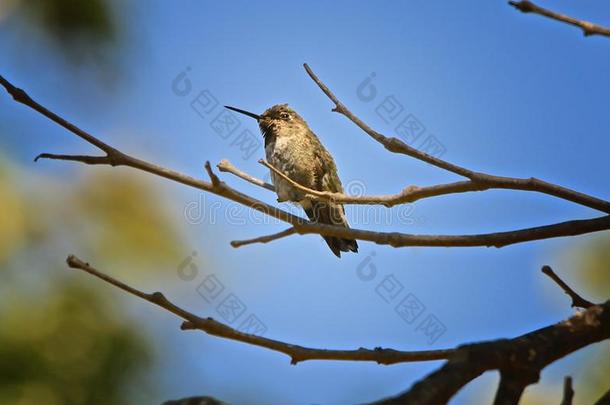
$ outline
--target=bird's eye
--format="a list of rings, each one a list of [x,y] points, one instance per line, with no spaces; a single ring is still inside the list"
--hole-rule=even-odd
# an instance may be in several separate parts
[[[285,119],[289,119],[290,117],[288,113],[281,113],[280,116],[280,118]]]

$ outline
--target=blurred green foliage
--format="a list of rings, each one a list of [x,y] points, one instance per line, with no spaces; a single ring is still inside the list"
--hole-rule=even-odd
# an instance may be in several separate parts
[[[584,287],[579,293],[592,302],[602,302],[610,299],[610,236],[594,237],[587,244],[577,246],[571,256],[574,270]],[[588,364],[583,365],[583,370],[579,374],[577,383],[583,386],[579,389],[576,385],[576,397],[580,403],[592,403],[610,388],[610,342],[606,341],[598,344],[596,350],[588,357]]]
[[[35,23],[42,27],[56,40],[68,44],[79,40],[104,42],[113,40],[115,36],[115,27],[108,1],[104,0],[27,0],[23,5]]]
[[[577,243],[569,250],[562,253],[566,269],[557,269],[561,275],[573,272],[578,282],[573,284],[568,282],[578,293],[592,302],[603,302],[610,299],[610,236],[594,236],[586,239],[584,243]],[[572,376],[575,394],[573,403],[580,404],[587,404],[596,402],[610,387],[610,342],[604,341],[584,349],[587,353],[582,363],[566,374]],[[559,385],[544,385],[544,381],[524,395],[523,405],[547,403],[552,397],[556,403],[560,403],[563,387]],[[565,305],[569,305],[569,298],[565,297]]]
[[[159,183],[145,174],[132,172],[127,169],[122,169],[120,174],[117,170],[109,169],[105,171],[96,171],[93,175],[82,177],[79,183],[65,201],[70,209],[65,213],[67,221],[72,220],[74,226],[79,228],[79,237],[95,248],[94,256],[98,252],[111,252],[111,256],[100,258],[106,263],[112,263],[113,268],[129,266],[138,269],[148,274],[167,271],[176,267],[176,259],[183,255],[183,237],[179,226],[166,208],[168,201],[161,191],[153,186]]]
[[[114,2],[110,0],[6,0],[3,5],[0,1],[0,17],[4,16],[17,21],[19,27],[36,34],[48,43],[53,45],[73,62],[81,62],[86,60],[101,61],[120,43],[120,27],[113,9]]]
[[[124,295],[83,274],[68,269],[62,259],[69,253],[75,253],[120,277],[129,272],[138,272],[138,278],[162,275],[175,268],[182,241],[180,222],[173,220],[165,204],[162,191],[142,175],[122,173],[115,169],[92,171],[85,175],[54,177],[27,171],[0,155],[0,404],[119,404],[131,402],[130,391],[149,392],[155,386],[150,373],[154,357],[145,325],[126,314]]]
[[[123,295],[83,274],[69,270],[62,259],[72,252],[106,269],[119,278],[137,272],[137,278],[161,276],[176,267],[177,258],[183,257],[181,223],[169,215],[164,195],[147,176],[103,168],[90,171],[75,170],[76,175],[48,176],[41,170],[30,171],[13,163],[0,152],[0,404],[125,404],[134,402],[134,396],[152,398],[157,387],[156,375],[151,371],[155,358],[146,326],[127,314]],[[121,42],[123,29],[113,6],[126,5],[109,0],[0,0],[0,24],[10,24],[19,40],[64,56],[71,65],[87,62],[99,72],[112,73],[117,64],[117,51]]]
[[[184,238],[181,226],[172,216],[167,207],[168,202],[162,192],[154,186],[154,181],[139,173],[120,173],[116,169],[98,170],[63,181],[38,175],[24,182],[19,173],[5,163],[0,165],[0,249],[0,265],[23,249],[31,249],[33,245],[70,247],[90,261],[120,267],[117,271],[138,271],[143,274],[155,275],[176,267],[176,259],[183,255]]]
[[[586,244],[577,248],[576,252],[572,252],[574,258],[573,262],[578,270],[577,273],[588,291],[604,300],[610,299],[610,237],[596,237]],[[592,297],[586,297],[592,300]]]
[[[25,242],[26,224],[26,216],[24,210],[24,202],[21,197],[11,185],[9,169],[5,165],[0,167],[0,261],[0,265],[14,252],[20,248]]]
[[[0,318],[2,322],[0,335],[0,402],[7,404],[117,404],[128,403],[129,399],[125,394],[125,387],[134,385],[134,378],[145,371],[151,356],[150,349],[145,337],[120,316],[120,308],[113,308],[109,299],[103,295],[101,288],[86,288],[81,284],[64,280],[53,283],[50,291],[42,295],[29,292],[26,286],[5,292],[0,303]]]

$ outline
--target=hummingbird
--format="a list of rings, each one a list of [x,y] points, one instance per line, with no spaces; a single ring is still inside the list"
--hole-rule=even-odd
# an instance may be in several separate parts
[[[272,165],[292,180],[308,188],[320,191],[343,193],[343,188],[337,172],[337,167],[331,155],[322,144],[303,118],[287,104],[280,104],[270,107],[260,115],[229,106],[224,106],[231,110],[256,119],[264,139],[266,159]],[[295,188],[287,181],[271,170],[271,178],[278,197],[277,202],[293,202],[299,204],[313,223],[328,224],[349,227],[343,205],[325,201],[313,200],[306,197],[305,193]],[[358,252],[358,246],[356,240],[323,236],[330,249],[337,257],[341,258],[341,252]]]

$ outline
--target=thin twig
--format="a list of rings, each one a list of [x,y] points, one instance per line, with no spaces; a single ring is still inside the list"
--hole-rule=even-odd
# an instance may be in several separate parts
[[[572,405],[574,394],[574,392],[572,384],[572,379],[570,376],[566,376],[564,379],[563,396],[562,400],[561,405]]]
[[[238,248],[242,246],[257,243],[263,243],[263,244],[295,234],[296,232],[295,228],[293,227],[287,229],[280,232],[268,235],[261,236],[256,238],[244,240],[235,240],[230,242],[231,246],[235,248]]]
[[[541,271],[550,278],[558,285],[562,288],[562,289],[572,300],[571,307],[577,307],[586,309],[590,307],[596,305],[582,297],[577,293],[568,285],[554,272],[550,266],[546,265],[542,267]]]
[[[263,165],[291,184],[292,186],[305,193],[307,198],[324,200],[342,204],[383,205],[387,207],[391,207],[396,205],[414,202],[420,199],[447,194],[487,189],[488,188],[471,181],[465,181],[438,185],[427,187],[410,186],[404,189],[401,193],[390,195],[353,196],[342,193],[315,190],[307,187],[295,181],[265,160],[259,160],[259,163]]]
[[[145,293],[101,272],[75,256],[70,254],[67,259],[68,266],[72,268],[82,270],[126,292],[156,305],[176,315],[185,321],[181,328],[185,330],[197,329],[211,335],[246,343],[286,354],[291,358],[291,364],[296,364],[303,361],[316,360],[371,361],[386,365],[407,362],[441,360],[449,358],[453,352],[452,349],[409,352],[383,348],[368,349],[362,348],[354,350],[333,350],[309,348],[262,337],[242,332],[211,318],[202,318],[177,306],[171,302],[160,292]]]
[[[266,189],[270,191],[275,192],[274,186],[262,180],[252,176],[240,170],[234,166],[228,160],[224,159],[217,164],[217,168],[222,172],[227,172],[232,174],[250,183]]]
[[[221,183],[219,178],[218,177],[213,171],[211,167],[210,161],[206,161],[204,167],[209,176],[212,183],[213,187],[219,187]]]
[[[524,0],[526,1],[510,1],[507,3],[524,13],[533,13],[580,28],[583,32],[584,36],[589,36],[598,35],[610,37],[610,29],[606,27],[558,13],[551,10],[540,7],[530,1]]]

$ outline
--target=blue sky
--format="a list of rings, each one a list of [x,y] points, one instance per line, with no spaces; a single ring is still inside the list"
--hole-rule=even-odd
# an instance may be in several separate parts
[[[246,159],[234,142],[237,133],[224,140],[210,126],[220,107],[202,118],[189,104],[204,90],[220,102],[260,113],[273,104],[288,102],[306,119],[335,158],[344,184],[363,189],[367,194],[394,193],[410,184],[425,185],[455,180],[456,176],[404,156],[390,154],[343,117],[330,111],[332,105],[301,67],[305,61],[353,112],[379,131],[393,136],[395,125],[384,122],[375,110],[386,97],[394,96],[404,108],[402,117],[411,114],[447,148],[443,158],[475,170],[517,177],[534,176],[607,199],[610,139],[604,133],[610,124],[607,103],[610,42],[601,38],[583,38],[579,30],[534,16],[518,13],[503,1],[429,2],[268,2],[147,2],[145,6],[132,1],[121,7],[127,44],[113,80],[100,80],[94,68],[69,68],[49,50],[36,44],[16,45],[20,34],[9,29],[0,39],[1,72],[44,104],[126,152],[195,176],[204,177],[203,162],[227,159],[253,175],[264,177],[265,169],[256,162],[264,155],[261,147]],[[264,225],[227,201],[158,180],[173,197],[176,218],[183,221],[189,235],[184,257],[197,250],[198,278],[189,282],[181,281],[170,268],[166,292],[200,314],[221,317],[198,293],[197,286],[212,274],[266,324],[268,337],[313,347],[348,348],[383,346],[407,350],[444,348],[471,341],[515,336],[560,320],[572,314],[567,299],[538,270],[548,263],[577,288],[576,269],[567,267],[566,252],[587,238],[549,240],[501,248],[389,248],[362,242],[360,253],[337,260],[318,236],[296,236],[269,244],[232,249],[228,241],[277,231],[286,227],[273,221]],[[291,366],[283,355],[193,332],[179,332],[176,320],[139,301],[127,300],[134,310],[147,315],[165,353],[158,370],[167,379],[162,392],[167,398],[209,393],[234,404],[348,404],[370,401],[398,393],[441,364],[436,362],[392,366],[318,361]],[[542,195],[505,191],[445,196],[392,210],[382,224],[352,220],[353,226],[425,234],[463,234],[499,231],[595,216],[596,212]],[[1,141],[25,167],[64,175],[67,170],[99,170],[57,162],[31,163],[32,156],[42,151],[83,153],[91,149],[73,136],[4,97],[0,102],[10,121],[0,125],[11,130]],[[610,6],[601,2],[546,1],[543,5],[601,23],[610,23]],[[579,361],[596,353],[593,347],[555,364],[542,374],[542,383],[559,384],[564,375],[578,370]],[[410,324],[397,315],[394,305],[410,293],[426,307],[420,318]],[[485,385],[496,377],[486,375],[454,399],[457,405],[493,394]],[[432,345],[416,326],[426,315],[434,315],[447,329]],[[385,303],[375,288],[389,275],[404,287],[395,302]],[[357,88],[373,72],[378,96],[368,103],[358,97]],[[225,181],[272,204],[275,196],[225,175]],[[185,71],[193,89],[182,97],[172,92],[172,82]],[[202,219],[185,218],[184,209],[200,201]],[[372,264],[377,272],[373,281],[362,280],[362,271]],[[258,135],[256,123],[243,118],[239,127]],[[352,208],[349,216],[361,218]]]

